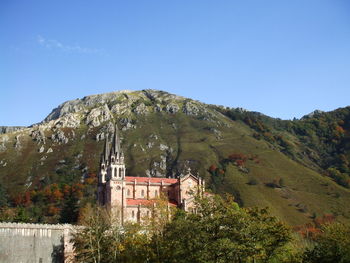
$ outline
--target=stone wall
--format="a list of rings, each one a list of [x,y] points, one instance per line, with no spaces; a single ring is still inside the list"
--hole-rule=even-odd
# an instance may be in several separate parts
[[[71,225],[26,224],[18,223],[0,223],[0,262],[9,263],[53,263],[72,262],[73,252],[73,248],[72,243],[70,243],[71,236],[75,228]]]

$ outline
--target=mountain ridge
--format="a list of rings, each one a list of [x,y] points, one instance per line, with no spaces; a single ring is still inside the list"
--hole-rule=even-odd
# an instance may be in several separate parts
[[[122,146],[126,153],[127,173],[132,176],[163,176],[172,177],[179,176],[186,167],[190,167],[206,179],[210,188],[217,193],[232,193],[242,206],[269,206],[274,214],[293,225],[310,221],[313,217],[326,212],[334,214],[346,221],[350,216],[350,211],[343,203],[350,200],[350,193],[343,181],[334,178],[348,175],[343,163],[336,163],[342,158],[348,161],[348,155],[338,157],[343,150],[348,134],[348,107],[327,113],[321,113],[303,120],[291,121],[272,118],[260,113],[216,105],[205,104],[198,101],[157,90],[143,90],[141,91],[122,91],[86,96],[81,99],[66,101],[54,109],[42,122],[23,129],[0,135],[0,182],[6,194],[6,204],[12,209],[24,208],[30,215],[31,221],[38,221],[38,215],[33,212],[35,206],[40,207],[43,222],[64,222],[61,215],[49,213],[49,207],[30,194],[30,205],[26,206],[15,201],[24,193],[38,193],[57,184],[59,190],[63,192],[64,187],[83,183],[85,189],[76,207],[82,207],[85,203],[94,201],[95,185],[86,183],[98,172],[98,162],[103,145],[103,140],[114,132],[114,124],[117,122],[122,139]],[[64,212],[64,200],[51,205]],[[344,118],[344,125],[339,120]]]

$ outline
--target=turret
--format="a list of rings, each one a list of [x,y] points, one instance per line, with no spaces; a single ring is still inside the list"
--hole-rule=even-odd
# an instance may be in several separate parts
[[[105,183],[107,178],[106,177],[107,173],[108,159],[108,133],[106,136],[104,148],[102,155],[101,153],[100,167],[99,178],[99,183]]]
[[[116,124],[112,144],[112,145],[109,157],[109,163],[108,167],[109,173],[109,178],[112,180],[123,180],[125,176],[125,170],[124,155],[121,149],[120,140],[119,136],[118,135],[118,128]]]

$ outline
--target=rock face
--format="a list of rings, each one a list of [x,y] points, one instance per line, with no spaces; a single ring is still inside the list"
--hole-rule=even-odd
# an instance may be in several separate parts
[[[130,140],[129,135],[134,138],[130,142],[138,158],[140,154],[141,159],[135,160],[135,166],[139,168],[139,162],[148,163],[136,174],[154,176],[172,176],[177,174],[178,156],[176,156],[181,138],[182,124],[175,120],[180,115],[185,118],[192,118],[202,121],[206,118],[211,120],[221,115],[207,110],[205,104],[165,92],[154,90],[130,91],[125,90],[103,94],[87,96],[83,98],[64,102],[52,111],[42,122],[25,129],[21,127],[0,127],[0,154],[11,150],[25,154],[37,154],[38,165],[45,167],[43,163],[58,163],[57,158],[72,154],[85,153],[79,162],[84,162],[84,166],[97,164],[97,161],[90,161],[98,155],[100,150],[96,145],[100,145],[108,136],[111,141],[116,123],[120,129],[122,135],[126,137],[126,141]],[[216,137],[220,136],[217,126],[212,130]],[[165,138],[161,137],[163,126],[167,130]],[[75,169],[83,164],[76,163],[71,169]],[[168,134],[172,137],[172,141],[167,141]],[[91,159],[85,162],[86,157]],[[24,157],[21,153],[16,155]],[[164,119],[167,123],[161,123]],[[1,135],[1,132],[9,133]],[[42,172],[39,168],[38,173]],[[152,121],[156,123],[147,123]]]
[[[18,151],[19,150],[22,148],[21,140],[20,139],[21,135],[16,135],[15,138],[15,147]]]
[[[39,145],[40,143],[45,144],[46,142],[46,140],[44,131],[40,129],[34,129],[36,130],[32,130],[30,135],[34,141],[36,141]]]
[[[303,116],[301,119],[306,119],[311,118],[315,116],[321,115],[321,114],[325,112],[320,110],[316,110],[308,114]]]
[[[82,106],[79,99],[77,99],[75,100],[67,101],[60,105],[56,108],[45,118],[44,122],[48,122],[52,120],[55,120],[59,118],[64,116],[69,113],[73,113],[78,112],[84,109],[84,108],[83,104]]]
[[[9,133],[24,129],[25,128],[27,127],[21,126],[0,126],[0,134]]]
[[[64,132],[60,130],[59,130],[51,136],[52,141],[55,143],[61,144],[65,144],[68,143],[69,139],[66,137]]]
[[[62,117],[70,113],[80,113],[84,112],[84,113],[88,112],[91,107],[96,107],[96,105],[107,104],[111,102],[116,101],[125,96],[125,94],[131,93],[132,91],[124,90],[120,91],[108,93],[96,95],[87,96],[82,99],[78,99],[65,102],[60,105],[56,108],[46,117],[42,123],[51,121]]]
[[[7,149],[6,144],[9,140],[9,136],[7,135],[3,135],[0,140],[0,152],[2,152],[6,150]]]
[[[80,122],[81,122],[79,114],[69,113],[64,116],[58,119],[54,122],[54,127],[59,128],[67,127],[70,128],[77,128],[80,126]]]
[[[121,118],[119,122],[121,124],[123,132],[124,131],[131,129],[135,129],[136,127],[134,120],[127,118]]]
[[[139,115],[143,114],[147,114],[149,111],[145,104],[144,103],[140,103],[142,104],[137,105],[133,111],[135,114]]]
[[[165,110],[167,113],[171,113],[174,114],[178,112],[179,110],[179,106],[177,104],[171,103],[172,104],[168,104],[165,108]]]
[[[85,122],[88,126],[95,127],[99,126],[104,122],[112,119],[113,117],[107,105],[105,104],[106,105],[96,108],[92,109],[86,118],[86,122]]]

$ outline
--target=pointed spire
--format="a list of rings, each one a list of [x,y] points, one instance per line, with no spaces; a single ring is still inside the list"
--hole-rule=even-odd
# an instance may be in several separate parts
[[[103,156],[103,161],[107,161],[108,160],[109,148],[108,150],[109,146],[108,137],[108,133],[107,133],[105,141]]]
[[[116,154],[120,152],[121,152],[120,140],[118,134],[118,128],[116,124],[115,126],[115,130],[112,146],[112,154]]]

